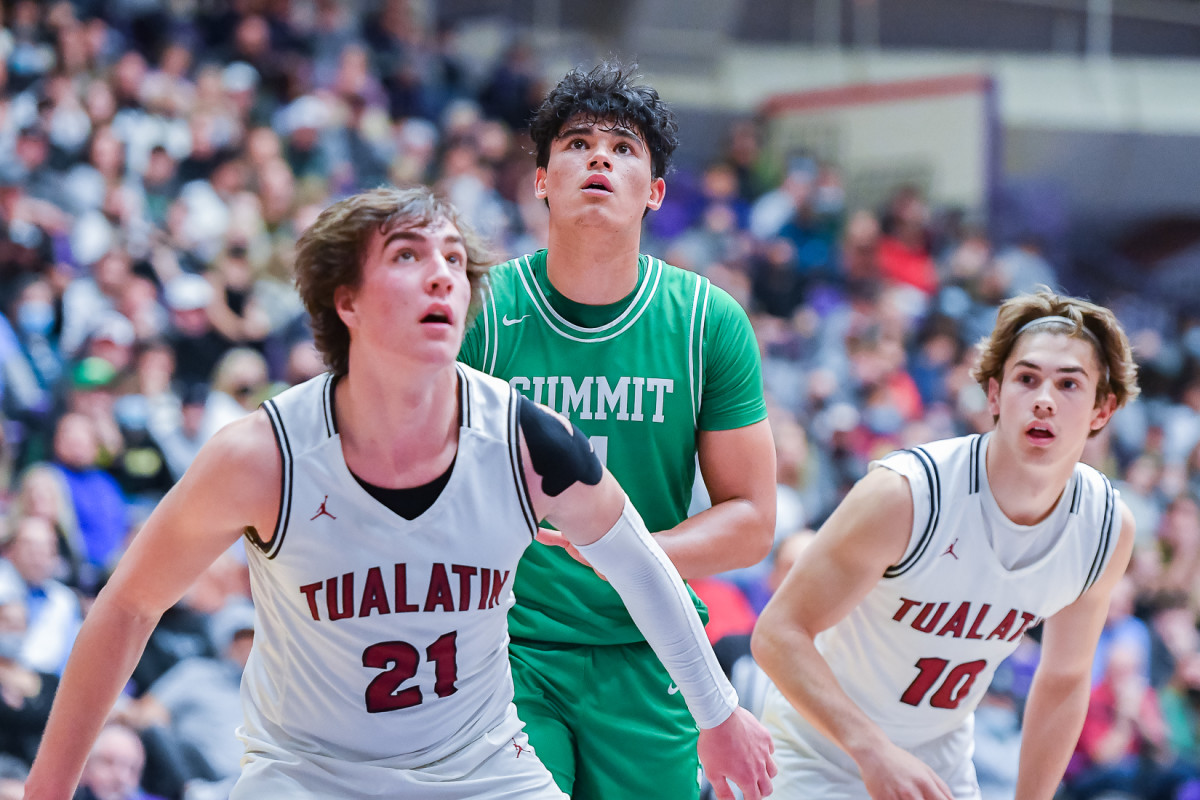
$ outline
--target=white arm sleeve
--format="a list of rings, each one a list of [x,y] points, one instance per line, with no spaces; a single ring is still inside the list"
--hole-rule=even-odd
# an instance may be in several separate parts
[[[596,570],[603,574],[621,597],[630,615],[682,693],[689,709],[700,728],[712,728],[725,721],[738,706],[737,694],[724,675],[709,644],[702,624],[683,582],[674,566],[651,536],[635,508],[626,497],[621,516],[610,530],[596,542],[578,548]]]

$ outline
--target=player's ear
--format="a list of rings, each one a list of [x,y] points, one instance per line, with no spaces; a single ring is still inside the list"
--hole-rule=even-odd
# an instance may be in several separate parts
[[[546,177],[546,169],[543,167],[537,167],[534,180],[535,186],[535,197],[543,200],[547,198]]]
[[[1109,393],[1093,409],[1090,427],[1091,431],[1099,431],[1106,425],[1115,412],[1117,405],[1116,395]]]
[[[650,196],[647,202],[647,209],[656,211],[660,208],[665,198],[665,180],[661,177],[652,180]]]
[[[987,396],[988,412],[996,419],[999,415],[999,404],[1000,382],[994,377],[988,379]]]
[[[333,298],[335,311],[347,328],[354,328],[357,323],[357,292],[350,286],[344,284],[335,288]]]

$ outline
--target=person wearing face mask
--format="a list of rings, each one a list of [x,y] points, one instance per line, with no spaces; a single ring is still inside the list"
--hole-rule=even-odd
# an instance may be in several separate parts
[[[24,457],[36,433],[44,427],[51,405],[52,392],[62,373],[62,360],[57,349],[54,332],[57,324],[53,290],[43,278],[29,279],[19,291],[7,317],[0,317],[0,380],[4,416],[12,423],[5,432],[15,447],[19,459]]]
[[[11,755],[28,765],[36,753],[58,683],[57,675],[35,670],[21,662],[20,655],[24,644],[28,615],[19,579],[5,561],[0,564],[7,569],[0,570],[0,753]]]

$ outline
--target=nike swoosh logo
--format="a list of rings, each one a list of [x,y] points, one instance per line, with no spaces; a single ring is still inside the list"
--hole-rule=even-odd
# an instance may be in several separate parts
[[[669,695],[673,695],[679,692],[681,690],[677,686],[672,683],[669,686],[667,691]]]
[[[506,313],[502,318],[503,325],[507,326],[511,326],[519,323],[530,316],[529,314],[524,315],[517,319],[509,319]]]

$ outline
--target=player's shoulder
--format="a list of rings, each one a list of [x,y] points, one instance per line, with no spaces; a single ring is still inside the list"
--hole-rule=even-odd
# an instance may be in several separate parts
[[[487,282],[493,292],[503,294],[521,283],[524,275],[527,280],[532,274],[533,265],[540,260],[544,260],[544,251],[539,251],[535,253],[518,256],[497,264],[489,268],[487,276]]]
[[[725,289],[713,283],[709,278],[691,270],[676,266],[651,256],[646,256],[649,260],[650,268],[648,277],[651,281],[655,281],[669,293],[675,296],[678,302],[703,310],[706,317],[720,325],[725,319],[744,320],[748,321],[748,317],[740,303]]]

